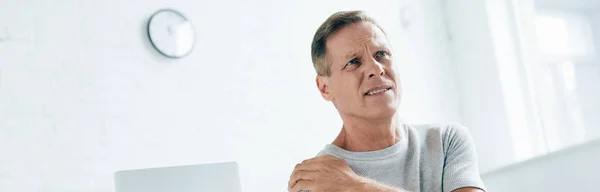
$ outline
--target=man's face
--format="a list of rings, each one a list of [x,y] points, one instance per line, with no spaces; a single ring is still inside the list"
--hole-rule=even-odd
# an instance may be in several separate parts
[[[400,102],[401,90],[394,64],[390,45],[384,33],[375,25],[369,22],[361,22],[347,26],[328,38],[326,43],[327,49],[327,56],[331,73],[329,77],[317,76],[317,85],[321,93],[325,99],[333,102],[341,114],[371,119],[386,118],[391,116],[395,113]]]

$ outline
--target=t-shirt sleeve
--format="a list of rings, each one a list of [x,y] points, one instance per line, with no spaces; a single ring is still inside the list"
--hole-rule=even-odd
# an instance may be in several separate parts
[[[444,137],[444,151],[445,155],[443,177],[443,192],[450,192],[457,189],[467,187],[472,187],[479,188],[485,191],[484,185],[479,173],[477,155],[474,143],[469,131],[465,126],[454,124],[446,126]]]

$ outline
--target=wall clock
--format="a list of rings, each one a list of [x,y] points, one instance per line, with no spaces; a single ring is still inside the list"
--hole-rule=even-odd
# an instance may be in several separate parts
[[[170,58],[180,58],[186,56],[191,53],[195,44],[195,31],[192,24],[184,15],[177,11],[170,9],[162,9],[153,14],[148,21],[147,32],[151,43],[156,50],[163,55]]]

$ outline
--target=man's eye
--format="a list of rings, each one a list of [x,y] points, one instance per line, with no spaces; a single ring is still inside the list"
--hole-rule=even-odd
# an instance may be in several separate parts
[[[387,52],[383,51],[380,51],[376,53],[376,57],[382,57],[389,56]]]
[[[359,60],[358,59],[354,59],[350,61],[346,64],[348,65],[352,65],[359,64]]]

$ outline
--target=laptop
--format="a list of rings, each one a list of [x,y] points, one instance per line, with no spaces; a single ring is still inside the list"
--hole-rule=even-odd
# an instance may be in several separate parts
[[[180,166],[131,170],[116,171],[114,177],[116,192],[241,192],[238,166],[236,162],[226,162],[220,163]]]

